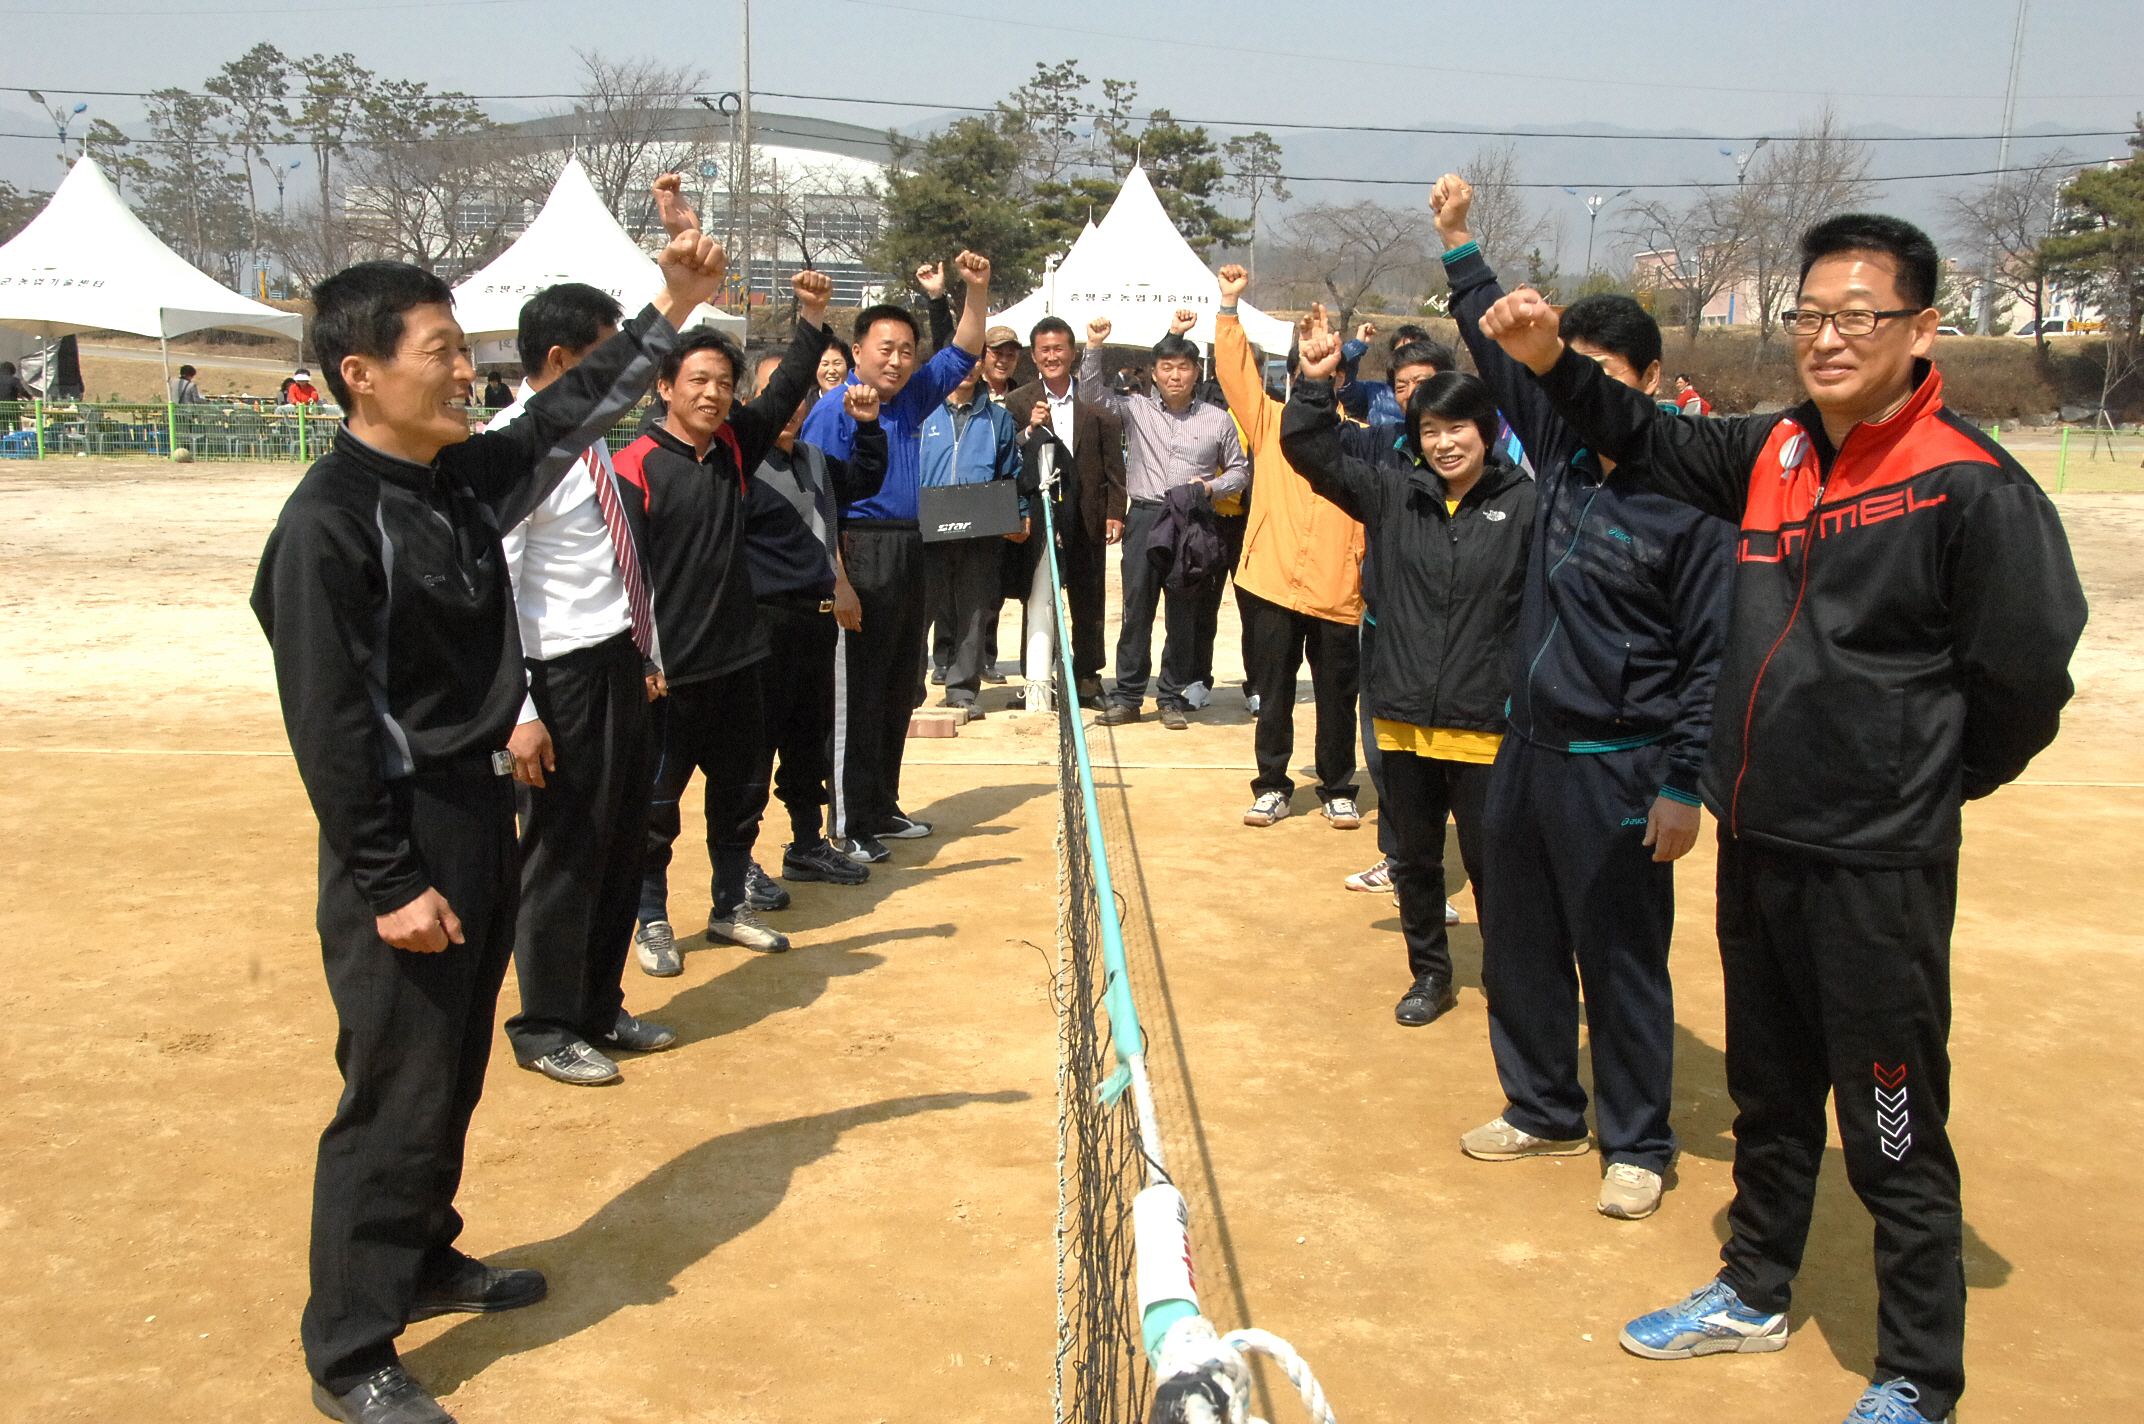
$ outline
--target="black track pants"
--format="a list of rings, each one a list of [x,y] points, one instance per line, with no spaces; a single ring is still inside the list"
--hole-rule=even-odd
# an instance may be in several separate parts
[[[876,834],[899,812],[900,777],[909,723],[923,685],[929,617],[922,539],[914,527],[891,522],[853,523],[844,534],[845,567],[862,605],[862,627],[859,631],[840,630],[836,680],[832,786],[834,837]]]
[[[649,802],[650,713],[641,654],[623,634],[600,645],[529,664],[531,696],[553,743],[555,764],[542,787],[517,786],[522,813],[520,902],[514,954],[522,1007],[504,1026],[517,1060],[525,1064],[576,1041],[594,1042],[613,1028],[623,1004],[621,982],[640,894]]]
[[[397,1359],[394,1346],[421,1286],[451,1274],[463,1258],[453,1245],[464,1223],[453,1204],[461,1179],[467,1130],[483,1086],[498,994],[513,950],[517,891],[513,783],[481,766],[465,772],[416,775],[389,783],[412,845],[462,924],[465,942],[431,954],[398,950],[378,938],[375,915],[335,852],[322,840],[317,920],[328,984],[338,1017],[336,1059],[345,1089],[317,1150],[310,1251],[311,1294],[303,1313],[301,1336],[311,1377],[338,1394]]]
[[[1664,1172],[1676,1149],[1669,1118],[1672,1093],[1674,1020],[1668,955],[1673,926],[1673,866],[1654,862],[1643,837],[1666,763],[1661,744],[1618,752],[1579,754],[1547,749],[1507,734],[1494,765],[1483,812],[1483,856],[1488,879],[1483,906],[1483,980],[1488,999],[1492,1051],[1507,1103],[1503,1117],[1523,1132],[1560,1142],[1586,1136],[1587,1095],[1578,1078],[1579,996],[1583,986],[1600,1144],[1605,1159]]]
[[[760,793],[748,803],[737,837],[749,844],[756,840],[771,775],[772,792],[789,813],[792,843],[802,850],[822,840],[822,810],[828,799],[829,754],[834,708],[834,675],[838,630],[833,614],[762,602],[759,607],[774,653],[761,664],[765,737],[759,768],[753,780]]]
[[[1294,720],[1299,671],[1307,656],[1315,701],[1315,758],[1320,802],[1355,796],[1356,705],[1359,679],[1359,632],[1355,624],[1337,623],[1293,611],[1244,590],[1239,584],[1236,591],[1242,625],[1246,673],[1252,689],[1260,698],[1254,742],[1258,773],[1251,785],[1254,796],[1268,792],[1293,793],[1288,771],[1294,748]]]
[[[1956,900],[1956,861],[1896,870],[1843,866],[1722,837],[1719,861],[1718,922],[1725,986],[1728,1087],[1737,1107],[1734,1183],[1723,1277],[1754,1309],[1784,1312],[1802,1259],[1826,1137],[1825,1098],[1833,1097],[1849,1181],[1874,1220],[1874,1256],[1878,1287],[1876,1379],[1906,1376],[1921,1388],[1920,1411],[1944,1417],[1962,1391],[1965,1300],[1959,1172],[1946,1129],[1949,1104],[1949,952]]]
[[[669,694],[655,703],[656,746],[639,908],[641,924],[667,919],[667,873],[681,825],[680,800],[696,769],[704,774],[704,814],[712,871],[711,898],[713,909],[729,909],[743,898],[752,840],[740,837],[747,806],[764,805],[767,790],[763,775],[764,730],[760,662],[717,677],[669,687]]]
[[[1393,856],[1393,882],[1400,901],[1401,930],[1405,940],[1410,975],[1418,979],[1426,974],[1450,981],[1452,970],[1444,913],[1447,893],[1444,870],[1445,827],[1448,817],[1456,821],[1461,859],[1479,899],[1486,878],[1480,852],[1482,807],[1492,767],[1487,765],[1421,757],[1412,753],[1386,751],[1383,758],[1387,791],[1381,814],[1392,821],[1397,848]]]

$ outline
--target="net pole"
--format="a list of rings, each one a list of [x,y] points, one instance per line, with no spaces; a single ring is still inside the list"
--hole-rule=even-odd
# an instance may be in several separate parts
[[[1040,454],[1044,544],[1042,554],[1048,562],[1060,664],[1070,705],[1064,712],[1069,717],[1093,875],[1106,978],[1104,1001],[1109,1015],[1113,1047],[1133,1093],[1149,1180],[1166,1181],[1164,1157],[1150,1082],[1146,1069],[1143,1035],[1129,983],[1128,966],[1110,868],[1103,839],[1091,759],[1084,728],[1078,715],[1077,678],[1059,568],[1057,564],[1052,493],[1056,482],[1055,445],[1045,444]]]

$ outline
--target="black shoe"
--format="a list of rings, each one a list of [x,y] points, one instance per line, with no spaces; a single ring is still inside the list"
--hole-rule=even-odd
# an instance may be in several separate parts
[[[1160,721],[1166,730],[1176,731],[1188,729],[1189,724],[1187,714],[1182,708],[1164,707],[1160,711]]]
[[[995,684],[1005,684],[1008,677],[993,663],[986,666],[981,673],[981,680],[986,683]]]
[[[853,837],[831,843],[836,851],[854,862],[866,865],[885,861],[890,858],[890,853],[884,844],[876,838],[868,835]]]
[[[773,881],[754,860],[749,862],[746,877],[746,899],[751,908],[757,911],[776,911],[788,908],[792,901],[788,891]]]
[[[1115,702],[1111,702],[1103,709],[1101,714],[1096,720],[1098,725],[1109,726],[1117,726],[1140,721],[1141,712],[1138,706]]]
[[[794,881],[819,881],[842,885],[861,885],[871,878],[868,868],[839,851],[828,841],[822,839],[802,848],[792,845],[785,847],[781,874],[784,879]]]
[[[661,1051],[675,1045],[677,1038],[675,1032],[663,1026],[639,1020],[621,1009],[611,1032],[601,1036],[600,1041],[603,1048],[645,1053]]]
[[[334,1395],[316,1381],[313,1385],[313,1402],[321,1414],[351,1424],[455,1424],[454,1418],[399,1364],[378,1370],[345,1394]]]
[[[542,1301],[547,1293],[547,1280],[541,1271],[530,1269],[502,1269],[489,1267],[472,1258],[464,1258],[463,1264],[455,1273],[432,1286],[421,1288],[408,1318],[411,1323],[449,1313],[495,1313],[522,1308]]]
[[[1456,1006],[1456,994],[1449,982],[1432,975],[1425,975],[1417,979],[1396,1005],[1395,1018],[1399,1024],[1412,1027],[1428,1025]]]
[[[934,667],[929,676],[929,682],[933,685],[945,685],[947,673],[944,667]]]

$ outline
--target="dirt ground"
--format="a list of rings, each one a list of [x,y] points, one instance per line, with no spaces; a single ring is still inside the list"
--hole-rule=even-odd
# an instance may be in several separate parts
[[[513,1315],[428,1321],[404,1337],[407,1360],[463,1420],[744,1421],[1045,1419],[1052,1353],[1054,725],[988,690],[991,717],[954,740],[911,743],[906,803],[941,834],[897,847],[866,888],[797,887],[791,954],[766,958],[692,939],[683,978],[628,977],[628,1007],[681,1030],[679,1049],[628,1063],[621,1086],[574,1091],[516,1070],[501,1044],[470,1146],[465,1247],[551,1272],[552,1298]],[[313,1142],[338,1089],[312,926],[313,826],[284,745],[263,645],[243,605],[256,557],[294,468],[76,463],[0,467],[0,602],[14,636],[0,662],[0,849],[13,869],[1,907],[0,1253],[22,1306],[0,1352],[0,1420],[313,1419],[297,1346]],[[1405,978],[1391,906],[1339,888],[1375,847],[1306,813],[1263,832],[1243,827],[1250,728],[1231,689],[1188,731],[1094,731],[1174,1174],[1188,1189],[1208,1314],[1289,1337],[1316,1367],[1342,1420],[1837,1419],[1874,1352],[1868,1221],[1829,1161],[1787,1351],[1753,1359],[1646,1364],[1614,1346],[1618,1324],[1708,1276],[1731,1187],[1707,845],[1679,873],[1677,1122],[1686,1151],[1663,1212],[1637,1225],[1595,1216],[1596,1158],[1486,1166],[1460,1157],[1455,1138],[1497,1111],[1471,922],[1456,932],[1462,1007],[1430,1030],[1399,1030],[1389,1012]],[[2144,948],[2122,890],[2144,827],[2144,500],[2114,493],[2061,498],[2094,608],[2065,734],[2018,785],[1970,809],[1956,950],[1955,1133],[1965,1171],[1971,1319],[1964,1421],[2126,1418],[2144,1389],[2124,1302],[2144,1233],[2130,1204],[2144,1149],[2118,1127],[2140,1110],[2130,1042],[2144,1007]],[[689,927],[704,906],[705,856],[689,823],[673,884],[673,918]],[[1217,661],[1235,662],[1231,615]]]

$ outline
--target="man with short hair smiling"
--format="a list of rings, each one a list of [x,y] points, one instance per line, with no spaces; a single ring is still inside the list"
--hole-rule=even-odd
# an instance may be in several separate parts
[[[311,1293],[300,1328],[316,1407],[347,1424],[451,1424],[451,1418],[399,1362],[394,1342],[409,1322],[448,1312],[509,1310],[544,1297],[541,1272],[492,1270],[454,1248],[463,1221],[454,1209],[469,1122],[481,1093],[498,991],[513,947],[517,877],[508,739],[527,681],[498,531],[520,521],[644,392],[683,317],[720,288],[722,248],[689,225],[689,210],[661,257],[665,292],[500,431],[473,436],[455,399],[474,374],[448,286],[436,275],[396,262],[359,263],[315,287],[312,335],[331,392],[348,415],[332,446],[291,493],[265,548],[251,602],[273,649],[279,696],[299,773],[321,824],[318,927],[338,1024],[336,1056],[346,1089],[319,1146],[312,1222]],[[676,174],[657,181],[658,207],[682,208]]]
[[[770,654],[743,548],[748,475],[763,461],[814,383],[815,368],[830,336],[822,322],[832,280],[807,268],[791,278],[798,301],[797,326],[788,350],[757,398],[738,403],[743,354],[724,336],[707,328],[688,333],[664,360],[655,385],[668,415],[615,457],[625,515],[646,561],[663,648],[668,696],[658,705],[655,762],[635,951],[646,973],[667,977],[680,968],[667,906],[667,871],[681,823],[679,802],[696,769],[704,774],[705,829],[713,874],[707,936],[768,954],[788,950],[788,938],[766,925],[748,895],[752,845],[746,834],[747,810],[763,803],[762,762],[765,734],[760,663]]]
[[[1535,373],[1558,412],[1598,455],[1644,466],[1650,487],[1740,525],[1733,607],[1702,791],[1721,821],[1718,899],[1729,1089],[1737,1105],[1734,1197],[1719,1277],[1680,1303],[1629,1322],[1620,1338],[1628,1351],[1653,1359],[1782,1348],[1826,1142],[1825,1097],[1833,1097],[1850,1182],[1876,1221],[1876,1373],[1851,1418],[1859,1424],[1909,1424],[1948,1417],[1962,1389],[1965,1294],[1958,1167],[1949,1138],[1949,966],[1963,803],[1998,791],[2055,737],[2087,608],[2053,503],[2003,449],[1945,408],[1935,368],[1937,251],[1922,232],[1897,218],[1849,213],[1804,233],[1798,303],[1782,316],[1809,401],[1780,414],[1700,421],[1665,412],[1562,341],[1555,309],[1529,288],[1504,296],[1481,317],[1481,330]]]
[[[987,257],[964,251],[954,262],[967,290],[952,345],[941,349],[918,371],[916,321],[904,308],[886,303],[859,312],[854,329],[856,366],[849,383],[871,383],[880,393],[878,419],[888,444],[886,478],[877,494],[847,507],[843,519],[844,564],[862,605],[860,629],[841,629],[834,750],[832,834],[843,851],[867,865],[888,858],[884,839],[928,836],[932,827],[907,816],[899,806],[900,777],[909,721],[923,683],[930,613],[925,591],[923,548],[917,522],[921,426],[974,366],[982,350],[991,268]],[[838,401],[821,400],[807,417],[800,437],[838,459],[849,459],[857,422]]]
[[[1138,721],[1152,668],[1152,623],[1158,608],[1165,608],[1165,636],[1158,689],[1162,725],[1171,731],[1187,729],[1190,703],[1185,694],[1212,653],[1210,632],[1200,648],[1197,593],[1166,591],[1148,556],[1148,544],[1170,489],[1196,483],[1207,500],[1247,488],[1250,468],[1229,413],[1194,398],[1201,367],[1197,349],[1181,335],[1166,335],[1153,347],[1155,395],[1130,396],[1111,388],[1103,381],[1102,354],[1114,324],[1104,317],[1089,322],[1079,379],[1088,396],[1126,426],[1129,509],[1121,560],[1122,620],[1116,654],[1117,681],[1100,722],[1112,726]]]

